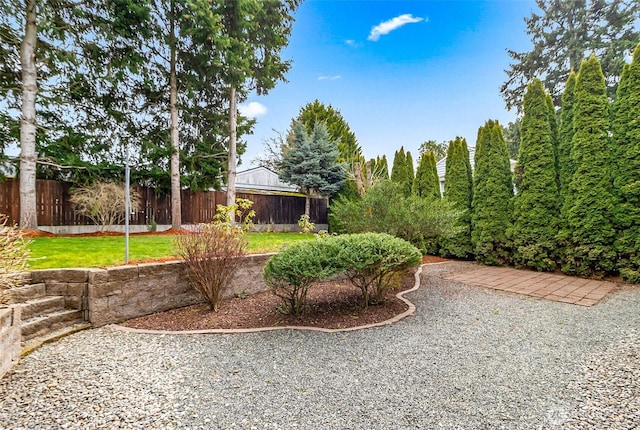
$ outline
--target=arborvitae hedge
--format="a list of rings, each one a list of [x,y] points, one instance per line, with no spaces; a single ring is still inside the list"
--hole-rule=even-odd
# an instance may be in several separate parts
[[[476,258],[480,263],[495,265],[508,263],[510,259],[510,245],[506,232],[511,228],[511,200],[513,196],[513,185],[507,148],[499,123],[489,120],[479,131],[475,154],[474,185],[472,211],[472,241]]]
[[[613,248],[615,233],[612,219],[615,207],[615,197],[613,192],[611,148],[610,138],[609,103],[607,98],[605,81],[600,64],[596,57],[592,54],[588,60],[583,60],[577,77],[573,120],[575,133],[572,140],[571,160],[575,170],[569,183],[568,193],[564,202],[566,219],[566,224],[559,237],[565,243],[563,271],[570,274],[588,275],[592,273],[609,272],[615,268],[615,252]]]
[[[413,160],[412,155],[410,151],[406,151],[406,158],[407,170],[409,185],[409,189],[411,189],[411,187],[415,178],[415,169]]]
[[[432,150],[422,155],[413,183],[412,191],[414,195],[431,199],[439,198],[441,197],[439,180],[437,172],[435,156]]]
[[[613,121],[612,125],[614,140],[615,169],[614,188],[618,193],[618,202],[615,212],[617,235],[615,245],[618,255],[618,269],[623,277],[632,282],[640,282],[640,43],[634,51],[632,63],[625,65],[618,88],[616,101],[613,107]]]
[[[411,186],[409,180],[409,173],[407,167],[406,157],[405,152],[402,146],[401,149],[395,153],[391,175],[391,181],[400,184],[402,187],[404,196],[410,195],[411,191]]]
[[[456,235],[442,240],[440,251],[441,255],[465,259],[473,256],[473,248],[471,240],[471,208],[473,193],[473,187],[472,174],[467,143],[465,139],[458,137],[449,143],[446,159],[445,186],[444,198],[451,203],[454,208],[462,211],[457,224],[460,230]]]
[[[514,198],[513,226],[510,235],[513,239],[513,262],[516,266],[527,267],[542,271],[555,270],[557,258],[556,251],[557,246],[555,238],[559,228],[560,205],[553,137],[555,120],[555,113],[550,113],[548,102],[549,98],[540,79],[535,79],[527,88],[524,98],[523,109],[524,113],[521,129],[521,142],[516,169],[516,184],[517,192]]]
[[[380,175],[381,179],[390,179],[388,164],[388,162],[386,156],[387,155],[383,155],[379,160],[378,158],[376,164],[380,172]]]
[[[569,75],[562,98],[561,115],[558,142],[558,170],[561,204],[564,200],[569,188],[568,186],[574,170],[570,155],[574,130],[573,118],[574,114],[575,94],[575,88],[577,76],[572,69]],[[563,217],[565,216],[563,207],[562,211]]]

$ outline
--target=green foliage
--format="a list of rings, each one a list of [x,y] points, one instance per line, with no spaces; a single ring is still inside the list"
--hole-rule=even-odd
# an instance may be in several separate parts
[[[390,285],[391,278],[394,274],[407,269],[420,263],[421,257],[419,250],[404,240],[382,233],[365,233],[339,236],[329,239],[336,242],[339,249],[336,259],[336,265],[341,272],[345,272],[352,284],[361,290],[363,297],[363,303],[366,308],[370,304],[378,304],[382,302],[384,292]]]
[[[513,219],[513,226],[510,232],[513,242],[513,263],[519,267],[526,267],[541,271],[550,271],[556,268],[557,255],[556,251],[557,245],[555,237],[560,225],[560,207],[556,168],[556,160],[553,141],[553,130],[552,123],[555,124],[555,115],[549,116],[548,102],[550,98],[545,92],[542,82],[536,78],[528,87],[524,97],[524,112],[521,131],[522,139],[516,169],[516,182],[517,192],[514,198]]]
[[[640,17],[640,8],[637,1],[599,0],[570,1],[536,0],[539,10],[524,19],[533,45],[530,52],[507,51],[513,60],[506,72],[508,77],[500,89],[508,109],[515,107],[521,110],[521,101],[527,84],[536,76],[544,76],[544,85],[551,93],[557,105],[560,101],[560,96],[570,71],[577,69],[582,59],[590,53],[595,53],[602,61],[602,68],[606,77],[609,97],[613,98],[625,58],[640,40],[640,34],[636,23]]]
[[[296,122],[302,122],[306,128],[308,134],[312,134],[316,123],[324,124],[327,128],[330,139],[337,142],[337,147],[339,155],[338,161],[349,163],[353,161],[359,161],[362,155],[361,150],[355,135],[351,130],[348,124],[340,112],[330,105],[327,106],[317,100],[304,106],[300,111],[297,117],[293,119],[291,127],[293,128]]]
[[[459,213],[456,224],[460,231],[456,234],[442,239],[440,253],[445,256],[469,259],[473,254],[473,248],[471,240],[471,207],[473,195],[473,182],[468,147],[465,139],[459,137],[450,142],[447,150],[444,197]]]
[[[574,126],[573,122],[575,98],[575,88],[577,77],[576,73],[572,70],[565,85],[565,90],[562,96],[562,101],[560,123],[558,147],[558,171],[560,191],[561,203],[565,200],[569,190],[569,183],[573,174],[574,170],[573,164],[571,158],[571,150],[574,133]],[[566,214],[562,210],[562,219],[566,218]]]
[[[605,81],[600,64],[595,56],[591,55],[588,60],[582,61],[576,82],[574,112],[573,120],[575,133],[572,140],[571,160],[575,170],[569,183],[568,193],[563,203],[565,207],[563,212],[566,216],[566,224],[558,237],[565,246],[562,270],[567,273],[583,275],[612,271],[615,267],[615,252],[613,248],[615,233],[612,218],[614,214],[615,202],[611,172],[612,167],[609,116],[609,103],[607,98]]]
[[[632,63],[625,66],[618,89],[617,97],[613,107],[613,119],[612,126],[614,146],[614,188],[618,193],[618,200],[615,211],[615,218],[617,234],[615,245],[618,255],[618,267],[622,276],[630,282],[640,283],[640,124],[638,120],[640,116],[640,43],[634,51]]]
[[[440,189],[440,184],[437,172],[435,156],[433,152],[429,151],[430,152],[423,153],[413,182],[412,193],[417,196],[432,199],[441,198]]]
[[[435,157],[436,161],[438,161],[446,157],[448,148],[448,143],[446,142],[437,143],[435,140],[429,140],[422,143],[419,148],[419,156],[422,157],[426,153],[433,152]]]
[[[411,187],[415,178],[415,170],[413,158],[410,152],[411,151],[407,151],[405,156],[407,167],[407,174]]]
[[[502,129],[498,122],[490,120],[484,126],[479,129],[475,155],[475,160],[472,209],[472,241],[476,258],[479,262],[492,265],[507,264],[510,260],[510,251],[511,245],[506,233],[511,226],[511,202],[513,195],[513,186],[507,149],[502,133]]]
[[[365,233],[339,236],[319,237],[314,240],[297,243],[286,248],[268,260],[263,271],[263,278],[273,293],[283,300],[282,312],[300,315],[305,311],[307,291],[315,283],[339,274],[346,274],[352,283],[362,291],[364,306],[381,303],[385,289],[390,287],[391,276],[419,263],[422,256],[417,249],[405,241],[386,234]]]
[[[219,204],[216,207],[216,213],[213,218],[214,223],[237,227],[243,232],[248,232],[253,226],[253,219],[256,215],[255,211],[252,209],[253,203],[250,199],[236,198],[234,204],[227,206]]]
[[[510,122],[505,126],[503,126],[503,132],[507,147],[510,160],[511,159],[517,159],[521,141],[521,119],[517,118],[514,122]]]
[[[402,185],[387,180],[379,182],[369,189],[361,199],[353,201],[339,199],[332,203],[329,215],[331,222],[337,233],[357,233],[372,232],[387,233],[406,240],[426,253],[433,253],[437,252],[438,237],[457,234],[458,230],[455,225],[459,212],[453,209],[450,204],[440,199],[431,200],[413,196],[404,196]]]
[[[270,290],[283,301],[282,312],[300,315],[305,311],[307,291],[313,283],[337,274],[339,270],[335,263],[339,249],[334,241],[330,241],[329,238],[318,238],[314,240],[296,243],[285,248],[277,254],[269,258],[264,268],[263,277]]]
[[[395,152],[391,174],[391,181],[401,185],[401,193],[403,196],[407,196],[411,193],[412,179],[410,180],[406,156],[403,146],[400,150]]]
[[[305,127],[308,134],[312,134],[316,124],[322,124],[326,126],[329,138],[337,143],[337,150],[338,152],[337,161],[343,163],[347,166],[351,165],[355,162],[362,162],[362,152],[355,135],[351,130],[348,124],[340,112],[330,105],[327,106],[316,99],[315,101],[304,106],[300,111],[297,117],[292,120],[292,130],[296,122],[301,122]],[[357,198],[359,195],[355,181],[349,178],[341,184],[340,189],[336,192],[336,196],[343,196],[347,198]]]
[[[385,154],[382,157],[376,160],[376,166],[380,173],[380,178],[383,179],[390,179],[389,171],[388,166],[388,162]]]
[[[310,136],[306,131],[305,127],[301,122],[293,125],[292,134],[294,143],[293,148],[286,152],[277,164],[280,180],[299,186],[308,196],[312,191],[325,196],[331,196],[337,192],[345,179],[345,171],[343,163],[338,162],[337,142],[330,139],[326,126],[320,123],[316,123]]]
[[[297,223],[300,228],[302,233],[310,233],[314,231],[315,229],[315,225],[314,223],[310,221],[310,217],[308,215],[304,214],[299,217],[298,223]]]

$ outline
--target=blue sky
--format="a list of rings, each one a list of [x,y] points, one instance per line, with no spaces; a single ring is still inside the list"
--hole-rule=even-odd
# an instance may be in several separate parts
[[[316,99],[339,110],[355,134],[366,158],[386,154],[390,164],[396,150],[403,146],[417,158],[419,145],[426,140],[447,141],[459,136],[465,137],[470,145],[474,146],[477,130],[487,119],[496,119],[505,124],[515,119],[517,113],[507,111],[499,92],[509,61],[506,49],[529,50],[531,46],[523,19],[537,9],[533,0],[441,0],[437,1],[337,0],[305,0],[297,12],[290,43],[283,55],[293,61],[286,83],[280,83],[266,96],[250,97],[244,105],[244,113],[254,112],[257,120],[254,135],[243,136],[248,145],[240,170],[249,167],[252,160],[264,151],[263,141],[276,135],[273,130],[284,132],[303,106]]]

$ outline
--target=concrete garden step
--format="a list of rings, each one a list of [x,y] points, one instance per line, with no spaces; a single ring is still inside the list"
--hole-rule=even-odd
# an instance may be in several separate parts
[[[11,303],[23,303],[29,300],[45,297],[46,295],[46,287],[44,283],[37,283],[23,286],[11,289],[11,296],[12,298]]]
[[[76,323],[31,339],[23,343],[21,355],[23,357],[29,354],[44,344],[47,343],[56,341],[66,336],[77,332],[83,330],[91,328],[91,324],[84,322]]]
[[[60,310],[45,315],[32,318],[28,320],[23,320],[21,333],[23,342],[52,332],[63,327],[66,327],[78,323],[83,322],[83,315],[82,311],[76,310]]]
[[[47,314],[55,311],[64,310],[65,308],[65,298],[62,296],[48,296],[45,297],[29,300],[24,303],[22,307],[22,320],[25,321],[37,316]]]

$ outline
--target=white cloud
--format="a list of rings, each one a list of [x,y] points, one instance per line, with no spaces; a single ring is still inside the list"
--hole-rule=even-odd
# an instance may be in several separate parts
[[[381,35],[385,35],[407,24],[414,23],[418,23],[424,21],[426,22],[428,19],[420,17],[415,17],[411,14],[403,14],[383,22],[376,26],[372,27],[371,31],[368,37],[368,41],[378,41]]]
[[[239,110],[242,115],[249,118],[254,118],[265,115],[267,112],[267,108],[259,102],[249,102],[251,103],[240,105]]]
[[[326,80],[332,80],[330,81],[341,79],[341,75],[327,76],[322,75],[324,76],[319,76],[317,79],[321,81]]]

